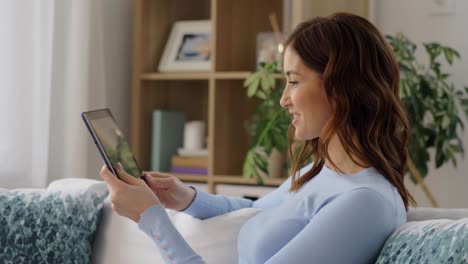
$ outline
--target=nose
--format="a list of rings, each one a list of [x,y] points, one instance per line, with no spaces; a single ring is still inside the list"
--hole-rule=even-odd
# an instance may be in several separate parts
[[[290,98],[288,86],[286,84],[286,86],[283,92],[282,96],[280,100],[280,105],[284,108],[288,108],[291,103]]]

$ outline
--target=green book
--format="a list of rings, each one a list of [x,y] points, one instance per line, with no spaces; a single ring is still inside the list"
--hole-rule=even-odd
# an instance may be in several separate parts
[[[171,160],[172,156],[177,153],[177,149],[183,146],[183,142],[184,128],[186,120],[186,113],[184,112],[158,110],[154,110],[152,118],[152,141],[151,164],[151,170],[154,171],[167,172],[170,170]]]

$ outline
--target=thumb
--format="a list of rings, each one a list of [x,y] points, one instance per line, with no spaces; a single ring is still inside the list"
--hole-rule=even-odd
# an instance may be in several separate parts
[[[118,162],[115,167],[116,167],[116,171],[118,175],[119,179],[128,184],[133,185],[140,185],[141,183],[142,182],[138,179],[130,175],[124,171],[122,165]]]
[[[100,175],[107,184],[112,187],[116,187],[121,183],[117,177],[113,175],[111,171],[108,168],[106,164],[104,164],[101,169],[100,174]]]

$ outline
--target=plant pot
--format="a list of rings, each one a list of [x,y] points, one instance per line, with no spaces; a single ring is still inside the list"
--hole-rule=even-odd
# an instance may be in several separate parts
[[[268,166],[268,175],[267,175],[262,171],[259,170],[259,173],[262,178],[281,178],[285,177],[284,168],[284,167],[286,160],[286,155],[282,153],[281,153],[275,148],[273,148],[270,154],[267,158]],[[258,147],[255,151],[263,156],[266,156],[266,154],[262,147]]]

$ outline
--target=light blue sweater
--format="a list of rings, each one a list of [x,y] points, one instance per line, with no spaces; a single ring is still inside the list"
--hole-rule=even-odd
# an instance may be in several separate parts
[[[264,197],[254,202],[247,199],[214,195],[198,190],[194,201],[184,212],[200,219],[204,219],[247,207],[254,207],[264,209],[241,227],[238,242],[239,262],[252,264],[267,263],[318,263],[322,264],[333,263],[374,263],[385,241],[395,228],[406,222],[406,213],[403,202],[396,188],[381,174],[375,168],[369,168],[354,174],[340,174],[324,166],[321,172],[308,182],[297,192],[288,192],[291,182],[290,178],[278,188]],[[138,227],[152,238],[167,263],[205,263],[199,256],[194,252],[172,224],[164,208],[160,205],[156,205],[143,212]],[[310,169],[311,164],[301,170],[300,175]],[[170,245],[166,241],[172,241]]]

